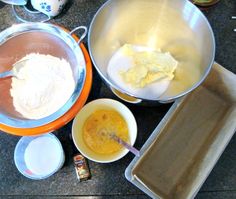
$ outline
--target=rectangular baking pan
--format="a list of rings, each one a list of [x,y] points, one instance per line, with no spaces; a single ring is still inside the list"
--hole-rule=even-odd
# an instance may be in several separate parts
[[[135,157],[125,171],[125,175],[128,180],[151,197],[154,198],[175,199],[194,198],[197,193],[208,176],[229,142],[236,130],[236,75],[220,66],[219,64],[215,63],[210,73],[204,83],[192,92],[183,98],[177,100],[173,105],[145,143],[141,149],[141,157]]]

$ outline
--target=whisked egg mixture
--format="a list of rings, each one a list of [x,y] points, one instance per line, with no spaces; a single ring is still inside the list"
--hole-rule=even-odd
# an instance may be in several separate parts
[[[123,148],[120,144],[113,140],[109,135],[113,133],[125,141],[129,143],[129,133],[127,124],[123,117],[116,111],[112,110],[97,110],[88,117],[83,126],[83,139],[86,145],[94,152],[98,154],[102,154],[104,155],[109,154],[113,154],[123,149]]]

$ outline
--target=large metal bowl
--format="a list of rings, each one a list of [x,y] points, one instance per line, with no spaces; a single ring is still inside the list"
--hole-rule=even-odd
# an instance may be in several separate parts
[[[213,33],[211,27],[203,13],[195,6],[187,0],[133,0],[109,0],[98,10],[91,23],[88,38],[89,51],[93,62],[98,72],[115,94],[127,101],[134,103],[143,102],[152,102],[165,103],[176,99],[188,93],[200,85],[208,74],[214,61],[215,49],[215,42]],[[109,60],[116,50],[126,43],[144,45],[161,50],[165,52],[169,52],[177,59],[179,63],[175,73],[175,77],[171,82],[165,93],[156,99],[152,99],[147,96],[145,98],[134,95],[122,89],[111,81],[107,74],[107,67]]]
[[[86,76],[86,64],[87,60],[85,60],[84,51],[78,44],[76,40],[64,29],[52,24],[40,23],[27,23],[23,24],[14,25],[0,33],[0,73],[11,69],[12,65],[27,54],[32,53],[36,53],[49,54],[57,57],[66,59],[70,63],[76,85],[74,91],[68,101],[56,112],[44,118],[35,120],[25,118],[14,109],[13,100],[10,94],[11,82],[11,78],[0,80],[0,89],[1,93],[0,98],[0,129],[15,134],[13,133],[21,134],[20,131],[24,134],[24,130],[28,134],[38,134],[48,132],[49,129],[52,130],[61,125],[66,124],[71,117],[65,117],[74,106],[78,100],[84,87]],[[73,112],[74,115],[77,114]]]

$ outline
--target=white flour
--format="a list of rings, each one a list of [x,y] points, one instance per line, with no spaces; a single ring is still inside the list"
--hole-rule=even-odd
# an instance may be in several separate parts
[[[62,156],[62,154],[60,146],[56,140],[52,138],[48,137],[38,137],[29,143],[29,144],[26,148],[24,156],[24,159],[27,167],[33,174],[46,176],[50,174],[60,167]]]
[[[55,112],[63,106],[68,100],[71,96],[73,92],[75,87],[75,83],[70,65],[66,60],[62,59],[49,55],[37,54],[33,53],[25,56],[23,59],[28,59],[18,73],[17,78],[15,77],[12,78],[12,87],[10,91],[15,109],[25,117],[31,119],[39,119],[50,115]]]

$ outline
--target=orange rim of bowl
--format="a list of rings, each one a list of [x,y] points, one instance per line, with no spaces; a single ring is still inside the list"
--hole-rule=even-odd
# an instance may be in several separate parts
[[[54,121],[39,127],[31,128],[17,128],[9,126],[2,124],[0,124],[0,130],[10,134],[21,136],[29,136],[41,134],[50,132],[60,128],[61,127],[65,125],[70,121],[71,121],[86,102],[91,89],[92,81],[92,67],[91,60],[89,56],[88,52],[83,43],[80,43],[80,47],[83,53],[86,65],[86,76],[83,88],[79,97],[73,106],[63,115],[59,118]],[[79,38],[74,34],[71,36],[78,42]],[[69,32],[68,30],[63,27],[61,27],[64,31]]]

